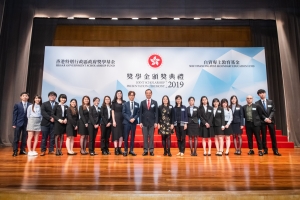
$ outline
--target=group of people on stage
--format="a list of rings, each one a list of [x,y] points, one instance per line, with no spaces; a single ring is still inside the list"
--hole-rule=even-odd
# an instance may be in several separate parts
[[[275,107],[273,101],[266,99],[266,91],[261,89],[256,92],[260,97],[259,101],[253,103],[253,99],[250,95],[246,97],[247,105],[241,106],[236,95],[232,95],[229,102],[226,98],[220,100],[214,97],[211,107],[206,96],[201,96],[199,108],[195,106],[195,97],[188,97],[189,107],[184,106],[180,95],[175,96],[175,106],[170,105],[169,97],[164,95],[160,106],[152,97],[152,92],[149,88],[145,92],[146,99],[139,103],[135,102],[135,91],[128,91],[129,102],[124,101],[122,90],[117,90],[113,100],[108,96],[104,97],[102,105],[99,107],[100,99],[96,97],[91,100],[89,96],[83,96],[81,105],[79,107],[76,99],[70,99],[70,106],[66,105],[68,97],[64,94],[60,94],[56,103],[57,94],[51,90],[48,95],[49,100],[43,103],[40,95],[35,96],[32,104],[28,102],[29,94],[23,91],[20,96],[21,102],[14,105],[13,116],[14,139],[13,144],[13,156],[17,156],[20,137],[22,133],[20,154],[27,154],[31,156],[37,156],[36,148],[40,131],[42,132],[41,151],[40,156],[46,156],[47,141],[49,141],[48,154],[63,155],[62,148],[65,132],[67,136],[66,143],[67,155],[77,155],[73,150],[74,138],[80,133],[80,154],[93,156],[98,155],[95,151],[95,140],[99,127],[101,131],[101,147],[102,155],[109,155],[109,141],[111,134],[114,145],[114,154],[126,156],[130,155],[135,156],[134,145],[136,126],[139,122],[143,135],[143,156],[154,156],[154,131],[156,127],[163,140],[164,156],[172,156],[170,149],[171,145],[171,134],[176,133],[178,148],[177,156],[185,156],[186,136],[189,135],[190,156],[197,156],[198,137],[202,138],[203,156],[211,156],[212,138],[215,138],[216,156],[229,155],[230,143],[230,135],[233,135],[235,150],[235,155],[241,155],[242,139],[242,130],[245,125],[248,141],[249,155],[253,155],[253,133],[258,147],[258,156],[268,154],[266,135],[268,127],[272,142],[273,155],[282,156],[278,151],[274,123],[274,117]],[[124,152],[120,149],[124,140]],[[128,143],[129,134],[131,139],[129,148]],[[28,153],[25,150],[27,142]],[[224,139],[225,141],[225,153],[224,150]],[[34,142],[32,147],[32,137]],[[205,148],[208,143],[208,149]]]

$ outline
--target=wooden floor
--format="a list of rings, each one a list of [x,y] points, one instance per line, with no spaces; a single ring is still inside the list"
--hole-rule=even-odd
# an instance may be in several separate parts
[[[229,156],[216,157],[213,153],[211,157],[202,155],[202,149],[198,149],[198,157],[191,157],[188,153],[183,157],[176,157],[177,149],[172,149],[173,157],[163,157],[163,149],[155,149],[155,156],[142,156],[142,148],[134,151],[139,155],[135,157],[130,156],[126,157],[113,155],[107,156],[98,155],[94,157],[88,155],[84,156],[79,154],[75,156],[68,156],[64,148],[64,155],[60,157],[51,155],[32,157],[21,155],[16,157],[12,157],[12,147],[0,148],[0,199],[10,198],[4,195],[14,195],[28,191],[35,192],[46,192],[53,195],[60,191],[89,194],[101,191],[107,193],[100,193],[115,195],[121,192],[128,195],[137,194],[150,194],[161,193],[165,195],[174,193],[191,194],[194,192],[209,192],[216,195],[218,192],[240,194],[254,194],[261,191],[265,194],[270,194],[291,195],[300,199],[300,149],[279,149],[283,156],[278,157],[271,154],[260,157],[258,155],[250,156],[247,155],[248,150],[243,148],[241,156],[235,156],[232,148]],[[189,148],[185,150],[189,152]]]

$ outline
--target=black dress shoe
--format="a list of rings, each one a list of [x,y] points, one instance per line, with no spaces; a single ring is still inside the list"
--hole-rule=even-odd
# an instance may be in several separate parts
[[[26,151],[22,150],[20,150],[19,155],[27,155]]]
[[[259,153],[259,156],[263,156],[264,155],[262,151],[259,151],[258,155]]]
[[[141,155],[143,156],[147,156],[148,154],[148,152],[145,152]]]
[[[236,150],[234,154],[237,155],[238,155],[238,150]]]
[[[115,148],[115,155],[119,155],[119,153],[118,148]]]
[[[12,156],[15,157],[17,156],[17,152],[15,152],[17,151],[13,152]]]
[[[112,154],[108,151],[106,151],[107,155],[111,155]]]
[[[282,155],[277,151],[273,153],[275,154],[273,155],[280,156]]]
[[[126,153],[128,152],[124,152],[123,155],[125,157],[127,157],[128,154]]]
[[[91,151],[90,156],[95,156],[95,154],[96,153],[92,152]]]
[[[268,154],[268,150],[264,150],[263,154]]]
[[[133,156],[137,156],[137,154],[132,151],[128,153]]]
[[[248,155],[254,155],[254,151],[253,150],[249,150]]]
[[[102,151],[102,155],[108,155],[106,151]]]
[[[150,152],[150,156],[154,156],[154,153],[152,152]]]

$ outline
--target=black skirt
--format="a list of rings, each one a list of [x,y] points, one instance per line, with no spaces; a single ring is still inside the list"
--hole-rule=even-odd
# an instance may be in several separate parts
[[[232,129],[232,133],[235,134],[242,134],[242,129],[239,127],[241,126],[240,123],[232,123],[231,125]]]
[[[79,120],[78,125],[78,133],[81,135],[89,135],[88,130],[88,126],[87,128],[82,120]]]
[[[74,130],[74,126],[72,124],[68,123],[67,122],[66,131],[67,136],[72,136],[76,137],[77,135],[77,130]]]
[[[213,128],[214,127],[206,128],[206,126],[201,126],[199,130],[200,132],[200,137],[205,138],[213,138],[215,136]]]
[[[66,131],[66,124],[62,124],[57,121],[55,121],[54,126],[54,135],[61,135],[65,133]]]
[[[213,128],[215,136],[216,135],[224,135],[224,132],[221,128],[221,126],[214,126]]]
[[[189,124],[188,122],[187,127],[187,135],[192,136],[199,136],[199,124],[193,123]]]
[[[224,135],[229,136],[233,133],[232,128],[230,123],[229,127],[224,129]],[[225,121],[225,124],[227,124],[227,121]]]

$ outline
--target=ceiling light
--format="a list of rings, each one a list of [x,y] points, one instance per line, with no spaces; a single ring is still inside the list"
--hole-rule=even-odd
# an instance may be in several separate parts
[[[138,20],[140,18],[132,18],[132,20]]]
[[[112,18],[112,20],[118,20],[118,18]]]
[[[91,20],[95,20],[95,18],[88,18]]]
[[[180,18],[174,18],[174,20],[180,20]]]
[[[155,17],[150,18],[153,20],[157,20],[159,18]]]

